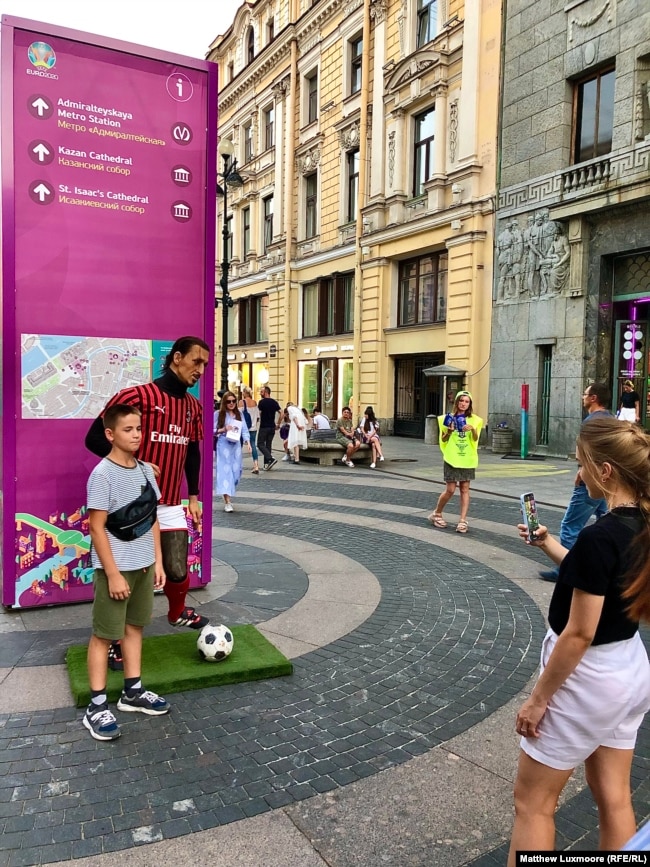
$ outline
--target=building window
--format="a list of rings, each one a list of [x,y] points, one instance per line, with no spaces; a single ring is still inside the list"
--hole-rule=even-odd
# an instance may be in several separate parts
[[[265,145],[265,151],[274,147],[274,106],[272,104],[263,111],[264,144]]]
[[[268,339],[268,295],[257,295],[242,299],[236,303],[238,325],[236,333],[237,337],[236,342],[240,344],[251,344],[263,342]]]
[[[318,71],[314,71],[309,75],[307,77],[307,121],[309,125],[317,120],[318,105]]]
[[[228,72],[228,81],[231,82],[234,78],[234,62],[230,61],[227,66]]]
[[[264,227],[263,228],[263,242],[264,252],[266,253],[273,240],[273,195],[263,198]]]
[[[415,126],[414,141],[414,172],[413,197],[423,195],[425,191],[424,186],[433,172],[434,164],[434,126],[435,110],[432,108],[421,114],[414,117]]]
[[[246,53],[247,63],[251,63],[254,59],[255,55],[254,40],[254,30],[252,26],[249,26],[246,41]]]
[[[576,83],[574,94],[575,117],[574,130],[574,161],[578,163],[593,159],[611,152],[612,144],[615,73],[613,68]]]
[[[275,31],[274,18],[269,18],[266,24],[266,40],[267,44],[271,43],[275,36]]]
[[[417,27],[417,47],[419,48],[431,41],[435,37],[437,28],[437,0],[418,0]]]
[[[428,255],[400,263],[399,275],[398,326],[432,323],[446,321],[447,271],[447,254],[445,252]]]
[[[250,207],[242,209],[242,240],[243,258],[247,257],[251,250],[251,218]]]
[[[227,237],[227,245],[228,257],[229,261],[232,261],[234,253],[233,244],[233,219],[232,215],[228,216],[226,221]]]
[[[316,236],[317,232],[318,180],[317,172],[306,176],[304,180],[305,188],[305,238],[308,239]]]
[[[250,123],[243,128],[244,138],[244,163],[249,163],[253,156],[253,130],[252,123]]]
[[[362,67],[363,40],[361,34],[359,36],[350,41],[350,93],[353,94],[359,92],[361,88]]]
[[[302,326],[302,337],[321,337],[352,332],[354,328],[354,272],[348,272],[303,285],[302,306],[303,311]]]
[[[311,283],[303,286],[303,326],[302,331],[303,337],[307,337],[318,336],[318,306],[319,283]]]
[[[360,157],[359,148],[346,153],[347,183],[347,206],[346,219],[348,223],[356,220],[357,212],[359,185],[359,175]]]

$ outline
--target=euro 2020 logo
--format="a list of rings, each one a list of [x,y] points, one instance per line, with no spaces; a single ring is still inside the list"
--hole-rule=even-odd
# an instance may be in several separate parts
[[[50,70],[56,65],[56,55],[54,49],[48,44],[44,42],[33,42],[28,49],[28,56],[29,60],[34,67]]]

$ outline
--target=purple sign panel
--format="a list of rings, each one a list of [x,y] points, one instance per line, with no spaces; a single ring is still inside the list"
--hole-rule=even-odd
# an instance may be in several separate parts
[[[97,459],[83,448],[85,433],[108,399],[120,388],[149,381],[160,373],[159,358],[174,338],[191,333],[213,343],[216,150],[216,68],[213,64],[22,20],[2,18],[3,219],[3,493],[2,540],[3,604],[25,607],[91,598],[88,525],[84,502],[86,478]],[[202,474],[206,537],[210,528],[212,371],[200,383],[209,439]],[[210,545],[193,536],[189,554],[193,587],[210,580]]]

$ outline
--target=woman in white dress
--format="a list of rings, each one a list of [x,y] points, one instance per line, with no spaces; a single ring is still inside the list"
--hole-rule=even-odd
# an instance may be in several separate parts
[[[288,416],[289,414],[290,425],[287,443],[289,456],[290,454],[293,458],[294,465],[300,463],[300,449],[307,449],[307,440],[306,421],[302,410],[298,407],[290,403],[287,408]]]
[[[215,494],[224,496],[224,512],[233,512],[234,508],[231,501],[234,496],[242,474],[242,440],[246,444],[249,454],[251,450],[249,431],[237,405],[237,399],[233,392],[227,390],[222,397],[214,433],[217,441],[216,456],[216,477]]]

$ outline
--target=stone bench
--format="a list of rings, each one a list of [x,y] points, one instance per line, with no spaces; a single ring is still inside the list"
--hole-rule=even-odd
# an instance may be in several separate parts
[[[340,462],[346,450],[335,440],[330,439],[319,441],[313,441],[309,438],[307,450],[300,450],[300,460],[307,460],[317,463],[322,466],[333,466]],[[360,448],[352,457],[353,463],[368,463],[372,461],[372,452],[369,444],[362,444]]]

